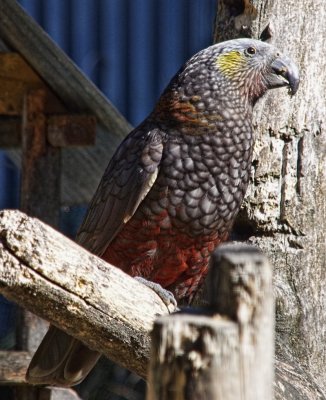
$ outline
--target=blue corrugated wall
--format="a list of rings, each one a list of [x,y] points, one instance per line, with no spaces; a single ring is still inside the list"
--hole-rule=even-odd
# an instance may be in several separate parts
[[[44,28],[53,38],[102,90],[133,125],[139,123],[151,109],[158,96],[171,77],[178,69],[184,61],[197,51],[211,43],[212,31],[216,0],[20,0],[23,6]]]
[[[212,40],[212,29],[215,12],[216,0],[20,0],[21,4],[61,47],[101,89],[120,111],[133,125],[137,124],[149,113],[163,88],[185,60],[200,49],[209,45]],[[0,150],[0,208],[17,208],[19,203],[19,174],[7,157]],[[5,319],[12,320],[12,309],[4,307],[0,299],[0,344],[8,329]]]

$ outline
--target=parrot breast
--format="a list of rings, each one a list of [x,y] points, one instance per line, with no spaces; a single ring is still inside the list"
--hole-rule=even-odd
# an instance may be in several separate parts
[[[190,299],[206,275],[208,266],[209,255],[219,243],[226,240],[243,198],[248,182],[253,139],[250,126],[237,127],[238,135],[230,134],[226,123],[220,126],[218,131],[205,133],[201,135],[183,135],[178,130],[160,126],[161,136],[166,138],[158,175],[154,184],[139,206],[136,212],[110,244],[103,255],[104,259],[133,276],[141,276],[155,282],[172,291],[178,300],[185,298]],[[169,130],[169,137],[164,133]]]

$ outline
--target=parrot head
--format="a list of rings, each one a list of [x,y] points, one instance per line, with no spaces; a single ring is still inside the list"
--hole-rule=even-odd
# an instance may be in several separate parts
[[[257,100],[263,96],[268,90],[285,86],[289,88],[289,93],[293,95],[297,92],[299,84],[299,71],[295,63],[288,57],[284,55],[274,46],[265,42],[252,39],[237,39],[219,43],[202,50],[193,56],[179,71],[171,81],[159,100],[153,112],[153,116],[158,120],[169,120],[171,124],[185,127],[185,131],[191,127],[195,129],[195,134],[199,133],[198,127],[213,129],[216,124],[221,124],[225,114],[232,115],[249,115]]]
[[[275,47],[267,43],[251,39],[237,39],[211,46],[211,52],[216,54],[216,65],[218,72],[222,78],[226,80],[231,87],[236,88],[253,103],[269,89],[277,88],[285,86],[289,87],[289,93],[293,95],[297,92],[299,84],[299,72],[295,63],[288,57],[284,55]]]

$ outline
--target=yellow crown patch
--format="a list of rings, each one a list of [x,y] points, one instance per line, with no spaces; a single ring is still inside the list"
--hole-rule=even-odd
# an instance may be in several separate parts
[[[232,51],[228,52],[230,53],[226,53],[219,55],[216,61],[220,71],[224,74],[229,77],[232,77],[239,73],[239,67],[243,66],[245,64],[246,60],[245,56],[240,52],[236,50]]]

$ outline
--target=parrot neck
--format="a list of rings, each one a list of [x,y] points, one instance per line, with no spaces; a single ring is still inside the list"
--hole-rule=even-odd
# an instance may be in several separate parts
[[[205,96],[205,92],[201,94],[195,94],[190,97],[177,90],[168,90],[163,93],[151,115],[150,118],[156,121],[161,121],[181,130],[190,135],[199,135],[211,131],[215,131],[220,126],[224,124],[227,119],[225,115],[227,110],[229,110],[228,114],[231,115],[233,109],[236,109],[238,118],[252,118],[252,107],[249,102],[245,101],[240,94],[238,89],[233,91],[229,87],[229,92],[219,96],[211,97]]]
[[[264,82],[260,79],[259,75],[254,73],[255,71],[249,77],[244,75],[235,77],[228,82],[225,86],[225,93],[226,97],[236,99],[240,102],[243,103],[244,107],[252,112],[253,108],[258,100],[260,98],[266,93],[267,87]],[[240,82],[244,82],[241,85]]]

